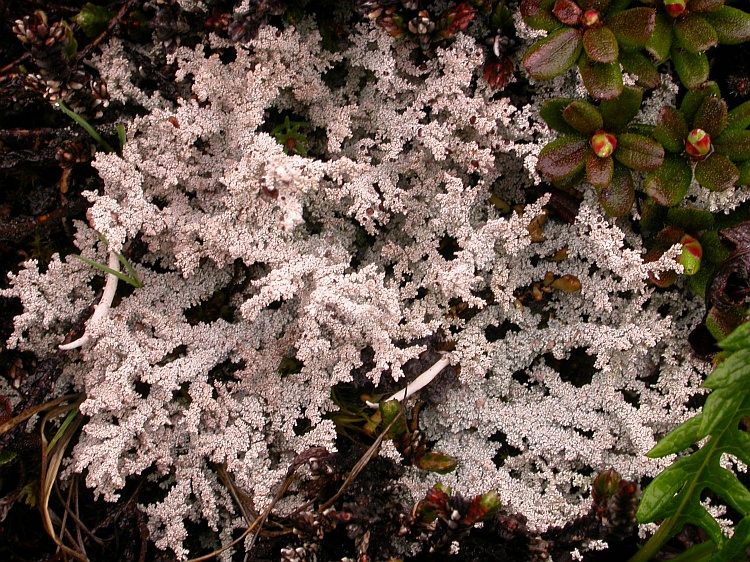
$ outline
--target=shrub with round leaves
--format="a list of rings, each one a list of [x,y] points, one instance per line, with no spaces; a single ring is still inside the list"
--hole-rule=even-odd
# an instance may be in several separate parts
[[[654,66],[641,51],[650,39],[655,28],[656,14],[654,8],[644,7],[626,8],[629,2],[617,0],[522,0],[520,7],[524,21],[532,27],[549,31],[548,35],[534,44],[523,57],[524,66],[531,77],[538,80],[547,80],[563,74],[577,64],[587,90],[594,99],[612,99],[617,97],[623,89],[622,65],[625,71],[637,77],[639,85],[645,88],[655,87],[659,82],[659,75]]]
[[[537,165],[538,172],[557,185],[573,185],[585,177],[595,188],[603,208],[610,216],[623,216],[630,212],[635,199],[635,195],[631,170],[647,172],[658,169],[664,161],[664,150],[659,143],[629,127],[631,119],[638,113],[642,98],[642,90],[629,86],[624,88],[621,95],[616,99],[602,101],[598,107],[584,100],[554,99],[545,103],[539,112],[550,127],[564,135],[544,147],[540,153]]]
[[[665,148],[666,154],[663,166],[647,175],[645,189],[648,195],[660,205],[671,207],[682,201],[694,177],[701,186],[713,191],[722,191],[739,184],[750,184],[750,131],[745,130],[750,124],[750,102],[746,102],[729,112],[725,101],[721,99],[718,87],[715,82],[708,82],[701,88],[687,92],[678,110],[669,106],[662,109],[652,136]]]
[[[657,3],[658,10],[654,32],[646,45],[648,51],[659,64],[670,58],[682,84],[691,90],[708,81],[709,65],[706,51],[718,44],[734,45],[750,40],[750,14],[738,9],[724,5],[724,0],[664,0]]]

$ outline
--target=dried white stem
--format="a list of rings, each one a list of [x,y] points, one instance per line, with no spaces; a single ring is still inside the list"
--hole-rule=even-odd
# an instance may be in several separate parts
[[[102,297],[93,314],[87,323],[87,329],[81,337],[67,344],[59,345],[59,349],[64,350],[70,350],[81,347],[89,342],[91,338],[88,332],[88,326],[94,324],[106,316],[110,309],[117,289],[118,277],[108,272]],[[108,260],[108,267],[118,272],[120,271],[120,262],[115,252],[110,250]]]
[[[403,389],[398,391],[384,400],[386,402],[392,400],[403,401],[420,390],[428,384],[446,367],[450,364],[448,357],[443,357]],[[367,401],[366,404],[372,408],[378,408],[379,404]]]

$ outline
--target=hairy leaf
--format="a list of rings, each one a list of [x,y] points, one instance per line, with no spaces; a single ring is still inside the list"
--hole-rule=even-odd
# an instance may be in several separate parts
[[[620,162],[631,169],[647,172],[655,170],[662,165],[664,158],[664,149],[659,143],[649,138],[636,134],[626,133],[618,136],[618,147],[613,156]]]
[[[707,81],[709,74],[709,64],[707,56],[703,53],[698,54],[689,52],[684,47],[673,44],[670,51],[675,70],[679,77],[681,82],[686,88],[691,89],[697,88],[702,84]]]
[[[691,53],[700,53],[704,52],[718,44],[718,39],[717,34],[713,27],[704,19],[700,16],[695,14],[689,14],[687,17],[677,20],[674,25],[674,32],[677,43]]]
[[[611,16],[606,19],[606,24],[615,36],[622,47],[633,49],[640,49],[644,47],[651,38],[656,26],[656,13],[654,9],[645,7],[639,7],[620,12]]]
[[[582,48],[582,43],[579,30],[572,28],[563,28],[552,32],[545,38],[537,42],[528,50],[523,59],[523,64],[530,76],[538,80],[549,80],[566,72],[575,64],[580,55]]]
[[[614,169],[614,162],[611,157],[601,158],[592,152],[589,152],[586,163],[586,175],[588,182],[597,187],[606,187],[612,180]]]
[[[671,18],[664,14],[657,14],[653,34],[646,44],[646,49],[654,58],[659,63],[665,61],[669,56],[672,43],[672,31]]]
[[[702,129],[712,137],[717,137],[725,127],[727,122],[727,104],[723,99],[715,97],[708,97],[700,106],[697,111],[693,120],[693,128],[698,128]]]
[[[735,185],[740,177],[738,169],[729,159],[722,155],[714,153],[704,160],[697,163],[695,167],[695,177],[700,185],[712,191],[723,191]]]
[[[534,28],[550,31],[554,30],[562,26],[561,22],[553,15],[552,10],[556,0],[522,0],[520,6],[520,11],[525,23]]]
[[[539,172],[553,181],[563,181],[574,176],[584,169],[587,154],[590,150],[588,139],[580,136],[568,136],[556,140],[546,145],[540,153],[537,166]]]
[[[579,70],[585,86],[590,95],[595,99],[604,100],[614,99],[619,96],[623,88],[623,81],[620,69],[618,63],[607,64],[603,64],[592,60],[583,52],[578,62]]]
[[[689,132],[687,123],[682,113],[676,109],[670,106],[666,106],[660,112],[653,133],[654,138],[661,143],[665,150],[674,153],[680,153],[684,151],[685,147],[685,140]]]
[[[554,98],[556,99],[547,100],[540,109],[540,115],[550,128],[564,134],[578,134],[578,131],[567,122],[563,116],[563,110],[576,100],[569,98]]]
[[[612,63],[617,60],[619,52],[618,44],[614,34],[605,26],[585,30],[583,37],[583,46],[588,56],[593,60],[600,63]]]
[[[714,147],[717,153],[724,155],[735,161],[750,160],[750,131],[733,129],[731,130],[726,130],[717,138],[713,139]]]
[[[612,181],[607,185],[603,187],[595,187],[597,195],[603,208],[608,215],[614,217],[625,216],[629,214],[635,200],[635,194],[631,172],[619,164],[615,163]]]
[[[725,6],[717,11],[705,14],[704,16],[714,29],[717,35],[719,44],[732,45],[742,43],[750,40],[750,14],[736,8]]]
[[[692,178],[692,171],[687,163],[683,158],[668,155],[661,166],[646,177],[645,184],[646,193],[661,205],[667,207],[671,207],[681,202],[684,198],[690,186]]]
[[[605,100],[600,103],[599,110],[603,118],[603,126],[605,130],[615,133],[618,133],[626,128],[630,122],[640,110],[643,94],[642,89],[629,86],[625,86],[619,97],[614,100]]]
[[[587,136],[602,128],[604,124],[602,115],[596,107],[589,103],[583,100],[577,100],[572,102],[563,110],[562,115],[563,119],[580,134]]]
[[[661,80],[661,75],[653,63],[642,52],[620,50],[619,60],[625,72],[636,77],[636,83],[639,87],[647,89],[652,89],[657,87]]]

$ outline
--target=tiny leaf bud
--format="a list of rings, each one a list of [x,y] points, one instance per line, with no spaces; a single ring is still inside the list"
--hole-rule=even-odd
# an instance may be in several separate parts
[[[614,135],[601,131],[597,131],[591,138],[590,143],[596,155],[601,158],[606,158],[612,155],[617,146],[617,141]]]
[[[703,158],[709,154],[711,150],[711,138],[703,129],[697,128],[690,131],[685,142],[686,151],[691,157],[698,158]]]

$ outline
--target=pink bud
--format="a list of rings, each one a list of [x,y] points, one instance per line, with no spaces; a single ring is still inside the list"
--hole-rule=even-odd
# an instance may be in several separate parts
[[[664,0],[665,9],[670,16],[674,18],[682,14],[686,9],[686,0]]]
[[[711,150],[711,138],[705,131],[699,128],[691,130],[686,140],[686,151],[691,157],[701,159],[708,155]]]
[[[594,27],[600,24],[600,16],[599,12],[595,10],[590,9],[585,11],[581,17],[581,24],[585,27]]]
[[[590,143],[596,155],[601,158],[606,158],[612,155],[617,146],[617,141],[614,135],[602,131],[598,131],[590,138]]]

